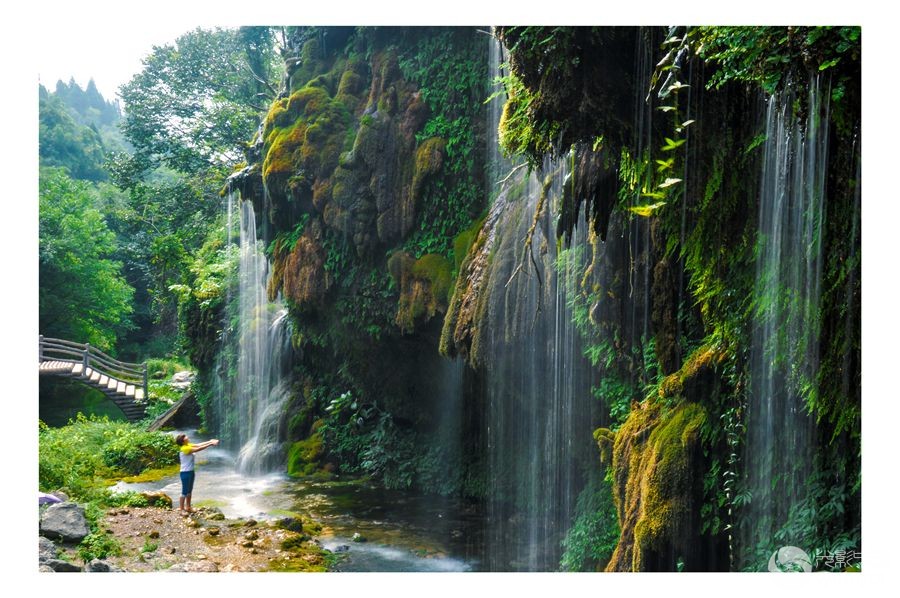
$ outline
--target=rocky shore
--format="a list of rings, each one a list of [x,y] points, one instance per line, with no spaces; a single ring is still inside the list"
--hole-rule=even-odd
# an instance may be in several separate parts
[[[104,558],[83,562],[77,547],[90,532],[82,506],[65,501],[42,509],[39,544],[39,570],[49,572],[129,572],[152,571],[192,572],[302,571],[326,571],[328,551],[323,550],[313,536],[322,530],[315,522],[291,517],[268,521],[257,521],[253,519],[227,519],[215,508],[198,508],[189,516],[182,515],[163,500],[150,507],[108,508],[99,522],[99,532],[108,536],[118,548]]]

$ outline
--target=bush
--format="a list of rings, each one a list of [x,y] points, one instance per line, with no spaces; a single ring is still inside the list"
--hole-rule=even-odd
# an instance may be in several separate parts
[[[175,463],[177,454],[171,438],[165,434],[148,432],[132,429],[118,436],[103,449],[103,461],[106,466],[133,475],[139,474],[146,469]]]
[[[62,428],[50,428],[41,421],[39,425],[39,489],[48,493],[63,488],[74,500],[89,500],[102,497],[106,479],[124,475],[141,473],[146,468],[174,464],[177,460],[177,453],[173,442],[169,436],[160,432],[146,432],[136,425],[123,422],[112,422],[105,417],[79,415]]]

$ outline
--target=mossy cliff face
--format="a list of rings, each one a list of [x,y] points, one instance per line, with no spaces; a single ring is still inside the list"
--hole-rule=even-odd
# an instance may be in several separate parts
[[[452,267],[448,260],[437,254],[428,254],[416,260],[407,253],[401,251],[392,255],[388,262],[388,267],[395,283],[401,290],[396,322],[401,331],[410,332],[416,328],[416,322],[426,321],[439,313],[443,313],[447,310],[448,296],[452,283]]]
[[[483,137],[483,101],[486,95],[486,40],[473,28],[404,28],[288,27],[285,31],[283,92],[271,105],[247,151],[248,165],[229,179],[229,186],[254,203],[271,262],[268,298],[283,297],[293,321],[293,391],[285,413],[291,475],[306,475],[326,467],[340,473],[373,475],[391,487],[419,486],[433,491],[478,493],[483,485],[470,457],[451,463],[461,457],[444,446],[447,433],[436,424],[448,391],[441,386],[451,364],[437,354],[438,335],[464,249],[455,252],[454,241],[482,211],[486,195],[480,169],[482,147],[473,140]]]
[[[439,141],[425,141],[419,149],[423,157],[417,161],[415,135],[430,114],[413,84],[402,78],[394,53],[384,50],[367,63],[356,57],[348,60],[335,59],[332,68],[272,105],[262,130],[263,156],[262,176],[271,201],[270,218],[276,229],[285,229],[302,213],[309,213],[321,219],[327,227],[349,238],[360,256],[378,246],[390,246],[408,234],[415,221],[415,206],[413,188],[441,169]]]

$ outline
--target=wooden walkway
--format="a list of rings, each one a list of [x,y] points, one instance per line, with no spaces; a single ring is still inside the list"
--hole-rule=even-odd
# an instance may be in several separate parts
[[[143,418],[145,414],[147,391],[147,363],[139,364],[123,362],[114,359],[88,344],[83,344],[39,336],[39,374],[64,377],[77,380],[101,391],[115,403],[130,421],[137,421]]]

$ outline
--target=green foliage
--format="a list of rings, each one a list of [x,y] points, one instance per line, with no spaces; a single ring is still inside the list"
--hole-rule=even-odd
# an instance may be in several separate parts
[[[147,499],[140,493],[133,491],[125,491],[123,492],[111,492],[103,496],[100,501],[104,506],[111,507],[145,507],[149,506]]]
[[[302,213],[291,231],[278,233],[269,245],[265,252],[270,256],[275,252],[276,247],[280,247],[280,252],[290,252],[294,250],[297,242],[302,235],[309,218],[309,213]]]
[[[39,429],[39,488],[46,492],[64,488],[74,500],[103,499],[105,479],[139,472],[146,468],[172,464],[177,461],[177,454],[170,436],[159,432],[147,432],[137,425],[120,422],[112,422],[105,418],[93,417],[87,418],[80,414],[63,428],[50,428],[41,422]]]
[[[117,124],[121,117],[118,102],[105,100],[97,88],[94,80],[90,79],[84,91],[72,77],[67,85],[61,80],[57,81],[53,95],[64,103],[71,111],[74,117],[80,124],[93,126],[100,129],[104,127]]]
[[[573,522],[562,543],[564,550],[561,559],[560,566],[563,571],[589,571],[598,570],[608,562],[618,541],[619,535],[617,515],[612,492],[611,475],[602,480],[594,474],[577,498]]]
[[[701,27],[691,30],[688,35],[696,47],[699,55],[718,67],[709,80],[708,86],[717,88],[732,80],[759,83],[770,95],[782,86],[792,71],[801,68],[819,71],[836,69],[843,63],[860,60],[861,31],[859,27],[802,27],[716,26],[712,27]],[[843,86],[840,82],[835,88],[838,101],[843,93]]]
[[[803,498],[791,506],[787,519],[775,533],[773,537],[761,537],[755,549],[755,562],[758,566],[750,565],[749,570],[757,569],[759,564],[764,564],[775,550],[786,545],[798,546],[809,554],[815,570],[829,570],[818,557],[834,555],[840,551],[859,551],[861,547],[861,527],[859,522],[860,494],[861,485],[858,470],[855,478],[850,479],[834,470],[818,469],[808,478]],[[763,523],[772,523],[766,519]]]
[[[201,170],[220,169],[224,171],[240,159],[237,149],[254,134],[262,110],[258,105],[258,94],[274,96],[271,90],[277,79],[272,41],[266,28],[245,28],[240,31],[219,29],[205,30],[199,28],[181,36],[172,44],[156,46],[144,60],[144,68],[119,90],[128,109],[123,124],[123,131],[138,153],[152,160],[161,162],[182,173],[193,174]]]
[[[487,77],[484,41],[473,31],[462,28],[431,29],[399,56],[399,65],[404,78],[418,85],[423,98],[431,111],[431,116],[417,136],[419,143],[435,137],[444,140],[446,156],[440,173],[430,178],[424,187],[416,207],[418,224],[403,246],[416,257],[433,252],[449,257],[454,237],[468,227],[473,217],[479,212],[484,201],[484,189],[480,178],[483,141],[480,134],[483,121],[482,101],[487,92],[485,84]]]
[[[73,180],[60,170],[43,170],[39,184],[39,301],[40,330],[43,335],[90,343],[106,351],[113,348],[117,337],[128,328],[133,290],[123,278],[120,263],[111,259],[115,246],[115,238],[95,205],[95,199],[87,183]]]
[[[78,555],[85,564],[95,559],[104,559],[109,556],[117,556],[122,554],[122,549],[120,544],[114,537],[109,535],[102,531],[94,531],[84,538],[77,548]]]
[[[144,544],[141,549],[141,553],[146,553],[153,552],[157,550],[159,546],[159,542],[153,542],[150,538],[146,538]]]
[[[172,439],[167,434],[145,432],[133,428],[119,430],[110,438],[102,449],[103,464],[112,469],[134,475],[140,473],[148,468],[175,463],[177,454],[173,447]]]
[[[484,496],[484,480],[479,479],[475,472],[465,469],[458,454],[453,454],[436,434],[428,435],[398,424],[392,415],[373,404],[363,404],[354,393],[347,391],[329,400],[323,410],[327,413],[318,430],[322,437],[324,450],[330,461],[338,463],[340,473],[371,476],[390,489],[413,489],[445,495],[460,493]],[[323,403],[328,391],[325,387],[319,387],[314,392]]]
[[[105,150],[99,132],[94,128],[77,123],[64,102],[55,94],[51,95],[42,89],[39,102],[39,148],[40,166],[45,167],[63,167],[72,178],[96,181],[106,180],[107,176],[103,168]]]
[[[187,364],[179,360],[171,359],[151,358],[146,361],[148,373],[148,377],[152,379],[167,379],[172,377],[176,372],[189,370],[190,368]]]

